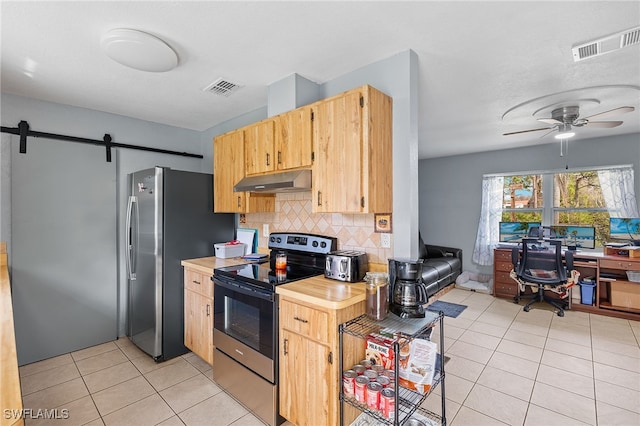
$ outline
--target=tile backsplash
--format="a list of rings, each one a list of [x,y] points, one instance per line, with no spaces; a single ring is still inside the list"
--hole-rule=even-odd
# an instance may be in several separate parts
[[[249,213],[244,216],[244,223],[240,223],[240,227],[257,229],[259,236],[258,246],[260,251],[268,251],[268,238],[262,235],[263,225],[268,223],[270,232],[302,232],[337,237],[339,250],[357,250],[367,252],[369,263],[387,264],[388,258],[392,257],[392,248],[382,248],[380,242],[380,233],[374,232],[374,214],[312,213],[311,192],[296,192],[292,193],[276,193],[275,213]]]

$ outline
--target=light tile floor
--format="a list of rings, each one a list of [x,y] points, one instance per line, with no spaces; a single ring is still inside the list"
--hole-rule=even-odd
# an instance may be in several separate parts
[[[450,359],[446,365],[446,407],[448,424],[453,426],[472,425],[640,425],[640,322],[569,311],[562,318],[540,303],[527,313],[509,301],[483,294],[454,289],[439,299],[469,306],[458,318],[445,317],[445,352]],[[116,341],[20,367],[24,407],[33,409],[67,409],[70,417],[65,420],[26,419],[27,426],[45,424],[78,425],[181,425],[250,426],[262,424],[212,381],[212,368],[193,353],[157,364],[125,338]],[[440,387],[422,405],[436,413],[440,412]]]

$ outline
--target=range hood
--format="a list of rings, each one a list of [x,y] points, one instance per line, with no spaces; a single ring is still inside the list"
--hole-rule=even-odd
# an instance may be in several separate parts
[[[282,172],[264,175],[246,177],[233,187],[235,192],[255,192],[268,193],[287,192],[306,191],[311,190],[311,170],[306,169],[300,170]]]

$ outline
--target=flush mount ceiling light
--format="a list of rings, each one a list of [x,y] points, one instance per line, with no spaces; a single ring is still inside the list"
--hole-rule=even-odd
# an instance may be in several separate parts
[[[104,34],[101,39],[101,47],[110,58],[121,64],[134,69],[151,72],[166,72],[176,67],[178,63],[178,57],[174,50],[162,40],[155,36],[144,32],[132,29],[113,29]]]
[[[563,125],[559,125],[558,129],[559,133],[555,135],[555,139],[567,139],[572,137],[575,136],[575,132],[571,131],[571,125],[569,124],[561,124]]]

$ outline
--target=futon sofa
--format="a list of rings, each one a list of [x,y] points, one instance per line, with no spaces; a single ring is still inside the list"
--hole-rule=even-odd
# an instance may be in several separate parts
[[[460,249],[434,245],[424,244],[420,237],[420,258],[424,259],[422,271],[422,279],[427,289],[427,294],[429,298],[447,286],[454,283],[456,279],[462,272],[462,250]]]

